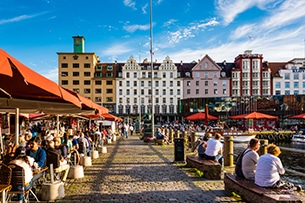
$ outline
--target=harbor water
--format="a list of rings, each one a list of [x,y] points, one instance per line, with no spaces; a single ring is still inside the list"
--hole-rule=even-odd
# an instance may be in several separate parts
[[[281,149],[282,153],[278,156],[281,160],[284,167],[284,168],[293,170],[299,172],[303,173],[305,175],[305,153],[295,152],[293,152],[282,150]],[[305,176],[302,176],[301,176],[286,172],[284,175],[280,175],[282,179],[290,182],[296,185],[301,185],[304,190],[305,186]],[[275,143],[280,147],[282,147],[294,149],[300,149],[305,150],[305,143]],[[247,143],[234,143],[234,154],[235,160],[238,155],[241,151],[247,147]]]

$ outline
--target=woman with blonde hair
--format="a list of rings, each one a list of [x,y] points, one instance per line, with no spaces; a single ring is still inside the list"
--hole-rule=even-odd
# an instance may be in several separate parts
[[[279,157],[278,157],[281,153],[281,151],[279,147],[274,144],[269,144],[267,147],[267,154],[262,155],[258,160],[255,176],[255,184],[262,187],[268,187],[281,188],[289,190],[293,190],[295,188],[293,183],[292,185],[292,183],[281,180],[280,175],[284,174],[285,170]],[[303,189],[299,186],[296,187],[297,191]]]

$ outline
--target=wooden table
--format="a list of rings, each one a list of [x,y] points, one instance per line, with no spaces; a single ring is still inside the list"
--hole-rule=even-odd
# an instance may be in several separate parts
[[[2,203],[6,203],[7,201],[6,202],[7,198],[7,192],[11,190],[12,186],[10,185],[6,185],[0,184],[0,191],[2,195]]]

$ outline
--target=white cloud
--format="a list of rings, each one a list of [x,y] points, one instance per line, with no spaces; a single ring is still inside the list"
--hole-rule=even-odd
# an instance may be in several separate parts
[[[9,23],[17,22],[25,20],[30,19],[43,14],[44,13],[38,13],[40,14],[28,15],[23,15],[15,17],[8,19],[4,19],[0,20],[0,25],[4,24]]]
[[[147,11],[146,10],[148,6],[148,4],[145,4],[142,8],[142,12],[143,14],[147,14]]]
[[[138,10],[136,9],[136,5],[135,1],[129,0],[123,0],[124,5],[128,7],[130,7],[134,10]]]
[[[248,1],[240,0],[217,0],[216,5],[217,13],[223,18],[224,24],[225,25],[227,25],[234,21],[235,18],[241,13],[255,6],[261,9],[261,10],[270,9],[277,5],[280,1],[278,0],[246,0]]]
[[[183,27],[176,31],[170,32],[168,32],[169,35],[168,40],[170,44],[175,43],[179,43],[181,39],[186,39],[195,37],[198,32],[205,29],[206,28],[211,26],[215,26],[219,24],[214,17],[206,22],[205,21],[195,22],[190,23],[187,27]]]
[[[112,57],[110,58],[117,60],[118,56],[130,53],[132,52],[132,49],[130,48],[125,44],[113,44],[115,45],[110,46],[107,48],[100,51],[99,52],[101,53],[100,56]],[[127,60],[126,58],[125,60]]]
[[[137,24],[133,25],[123,26],[123,29],[130,33],[132,33],[138,30],[145,30],[143,31],[148,30],[150,29],[150,25],[140,25]]]
[[[178,21],[174,19],[171,19],[169,20],[163,24],[163,27],[168,27],[172,25],[176,22]]]

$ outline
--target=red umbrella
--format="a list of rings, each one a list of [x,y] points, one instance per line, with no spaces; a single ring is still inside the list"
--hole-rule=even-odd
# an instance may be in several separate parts
[[[1,100],[0,104],[0,108],[19,108],[20,103],[25,102],[28,109],[32,108],[36,108],[47,109],[48,102],[53,102],[52,106],[48,109],[54,110],[54,102],[70,104],[72,106],[77,107],[74,109],[80,109],[81,105],[79,99],[65,90],[54,82],[37,73],[26,66],[8,54],[4,51],[0,49],[0,96]],[[5,98],[7,103],[5,105]],[[39,102],[43,102],[40,105]]]
[[[213,116],[208,114],[206,117],[206,113],[199,112],[194,114],[193,114],[184,118],[187,120],[192,120],[190,121],[201,120],[218,120],[218,117]]]
[[[279,117],[270,115],[257,112],[251,112],[253,113],[238,115],[229,117],[232,119],[276,119]]]
[[[301,114],[300,114],[288,117],[288,119],[305,119],[305,113]]]

